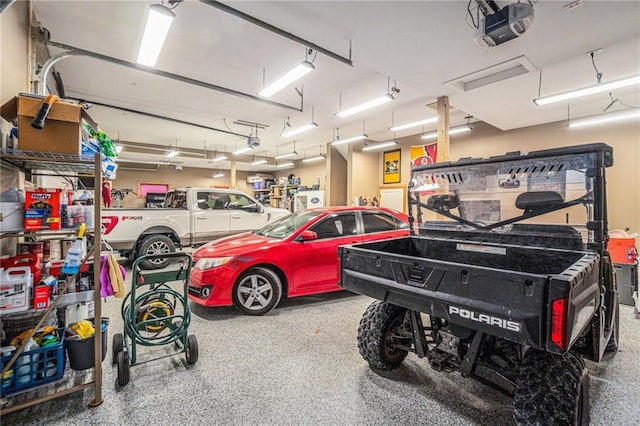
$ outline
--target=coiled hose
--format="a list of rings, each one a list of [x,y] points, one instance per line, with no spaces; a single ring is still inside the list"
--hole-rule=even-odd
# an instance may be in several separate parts
[[[132,304],[130,292],[126,297],[122,306],[122,313],[125,331],[127,335],[141,345],[150,346],[157,346],[169,344],[182,339],[186,335],[191,318],[191,314],[188,305],[188,300],[180,293],[165,285],[160,288],[151,289],[137,296]],[[154,316],[154,310],[159,309],[166,314],[159,317]],[[132,306],[138,311],[132,321],[131,311]],[[182,314],[176,314],[174,309],[182,305]],[[139,319],[146,313],[152,317],[147,319]],[[164,300],[168,296],[173,297],[172,301]]]

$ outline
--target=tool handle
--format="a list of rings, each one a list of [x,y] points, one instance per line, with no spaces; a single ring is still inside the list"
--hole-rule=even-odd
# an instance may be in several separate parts
[[[52,105],[59,100],[59,96],[51,94],[46,97],[31,124],[31,126],[37,129],[43,129],[45,120],[50,110]]]

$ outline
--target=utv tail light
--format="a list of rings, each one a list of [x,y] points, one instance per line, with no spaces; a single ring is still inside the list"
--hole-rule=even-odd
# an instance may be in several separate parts
[[[568,299],[558,299],[552,302],[551,325],[551,341],[564,351],[567,349],[566,322],[568,302]]]

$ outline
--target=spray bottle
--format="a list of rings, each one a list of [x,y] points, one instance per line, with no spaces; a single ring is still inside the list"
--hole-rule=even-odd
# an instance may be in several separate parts
[[[64,262],[61,272],[65,274],[71,275],[76,274],[79,270],[80,265],[84,256],[83,245],[83,241],[84,235],[86,228],[86,224],[82,223],[79,228],[78,233],[76,240],[69,249]]]

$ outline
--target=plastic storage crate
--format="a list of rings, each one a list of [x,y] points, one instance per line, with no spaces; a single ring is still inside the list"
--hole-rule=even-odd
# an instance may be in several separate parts
[[[41,348],[23,352],[2,379],[1,383],[0,396],[4,397],[10,394],[61,379],[64,374],[66,361],[64,341],[64,332],[58,329],[58,333],[60,340],[58,343],[46,346]],[[1,364],[2,368],[11,360],[13,355],[2,356]]]

